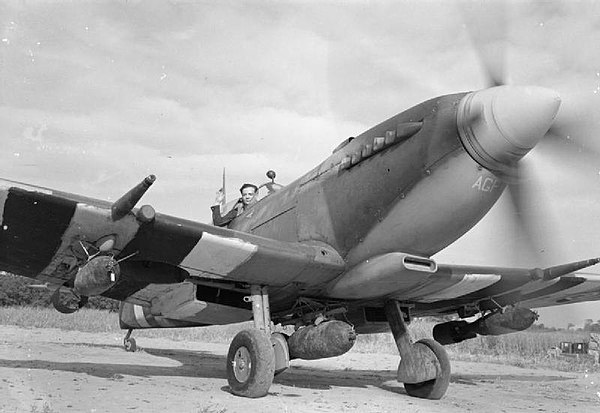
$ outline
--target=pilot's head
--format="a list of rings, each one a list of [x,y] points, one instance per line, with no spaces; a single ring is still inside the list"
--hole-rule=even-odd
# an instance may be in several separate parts
[[[248,183],[244,183],[240,189],[240,190],[242,197],[242,201],[244,205],[245,206],[249,205],[255,202],[256,202],[256,193],[258,189],[256,185]]]

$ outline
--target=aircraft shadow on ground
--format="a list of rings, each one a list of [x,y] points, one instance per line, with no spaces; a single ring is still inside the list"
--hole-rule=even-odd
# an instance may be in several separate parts
[[[115,379],[126,375],[140,377],[196,377],[226,380],[225,368],[226,360],[225,356],[199,350],[143,348],[142,351],[149,355],[161,358],[168,358],[180,364],[175,366],[156,366],[145,364],[114,363],[97,361],[52,361],[40,359],[15,360],[5,359],[0,359],[0,367],[72,372],[73,373],[82,373],[97,377],[109,379]],[[329,370],[304,366],[293,366],[292,360],[292,367],[287,371],[275,377],[274,382],[286,386],[313,389],[329,389],[334,386],[341,387],[362,387],[373,386],[395,391],[393,386],[384,383],[391,380],[395,380],[395,372],[383,370],[357,370],[347,369]],[[87,343],[72,344],[74,354],[78,347],[89,347],[119,352],[119,359],[123,361],[124,351],[120,345],[102,345]],[[223,391],[228,391],[228,387],[224,387]],[[403,389],[397,391],[403,393]]]
[[[485,383],[501,381],[541,382],[573,380],[575,378],[572,377],[556,375],[542,375],[520,374],[462,374],[458,373],[456,374],[452,374],[451,381],[453,383],[457,383],[471,385],[477,385],[477,383]]]
[[[170,358],[179,362],[179,366],[156,366],[144,364],[110,363],[95,361],[84,362],[78,361],[51,361],[40,359],[14,360],[0,359],[0,367],[14,368],[41,369],[88,374],[92,376],[109,379],[121,375],[128,375],[141,377],[164,376],[199,377],[225,379],[224,365],[225,361],[224,356],[219,356],[199,350],[175,350],[146,348],[142,351],[154,356]],[[124,352],[122,346],[112,345],[102,345],[82,343],[73,346],[76,353],[77,346],[110,349],[119,352]],[[122,360],[123,353],[119,356]]]
[[[196,350],[143,348],[143,352],[156,357],[170,359],[179,362],[177,366],[156,366],[144,364],[110,363],[94,361],[90,362],[70,361],[52,361],[35,359],[19,360],[0,359],[0,367],[61,371],[76,373],[82,373],[101,378],[112,379],[127,375],[141,377],[196,377],[226,380],[225,369],[226,357],[209,352]],[[332,387],[363,387],[372,386],[401,394],[406,394],[402,385],[395,380],[396,370],[359,370],[347,369],[328,370],[316,367],[294,366],[292,360],[292,367],[287,371],[275,377],[274,382],[286,386],[322,390],[326,390]],[[507,380],[514,381],[555,381],[572,379],[564,376],[539,376],[507,374],[456,374],[452,375],[451,382],[459,384],[474,385],[481,383]],[[99,348],[123,352],[122,346],[81,343],[72,346],[75,353],[78,346]],[[226,385],[223,390],[228,391]]]

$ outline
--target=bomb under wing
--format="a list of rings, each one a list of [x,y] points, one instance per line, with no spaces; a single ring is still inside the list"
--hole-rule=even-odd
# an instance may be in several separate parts
[[[539,315],[530,309],[517,307],[507,309],[503,312],[496,312],[481,318],[472,323],[462,320],[448,322],[439,324],[434,327],[433,332],[434,339],[444,345],[458,343],[470,338],[474,338],[478,335],[499,335],[511,333],[528,329],[537,319]]]
[[[481,318],[476,323],[475,333],[482,335],[501,335],[524,330],[528,328],[537,320],[538,316],[535,312],[529,309],[517,307],[509,309],[503,312],[498,312],[486,317]]]
[[[111,256],[99,256],[93,258],[79,269],[75,278],[74,285],[74,292],[79,295],[84,296],[92,296],[99,295],[111,288],[117,281],[120,273],[119,262]]]
[[[319,325],[311,325],[301,328],[292,334],[288,340],[290,359],[298,358],[307,360],[311,360],[338,356],[344,354],[352,348],[356,340],[356,334],[352,326],[344,322],[335,320],[320,323]]]

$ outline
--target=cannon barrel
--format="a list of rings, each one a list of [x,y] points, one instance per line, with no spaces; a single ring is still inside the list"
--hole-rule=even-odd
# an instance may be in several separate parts
[[[151,185],[155,182],[156,178],[155,175],[150,175],[112,204],[111,211],[111,217],[113,221],[117,221],[127,215],[135,206]]]

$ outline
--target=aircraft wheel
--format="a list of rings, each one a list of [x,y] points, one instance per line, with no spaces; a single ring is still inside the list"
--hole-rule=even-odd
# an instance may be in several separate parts
[[[272,343],[265,333],[257,329],[250,329],[248,330],[243,330],[234,337],[228,351],[226,368],[228,381],[230,387],[233,394],[245,397],[254,398],[266,396],[274,378],[275,361],[275,357]]]
[[[136,340],[133,338],[127,338],[129,339],[124,339],[124,347],[127,352],[135,352],[137,349]]]
[[[440,371],[435,379],[419,383],[404,383],[405,391],[411,396],[422,398],[437,400],[444,396],[449,385],[451,371],[450,362],[446,352],[443,346],[434,340],[430,339],[421,339],[413,345],[424,345],[433,351],[440,365]]]
[[[283,334],[279,333],[273,333],[271,336],[271,342],[273,346],[275,360],[274,375],[275,377],[287,370],[290,366],[290,362],[289,349],[286,338]]]

